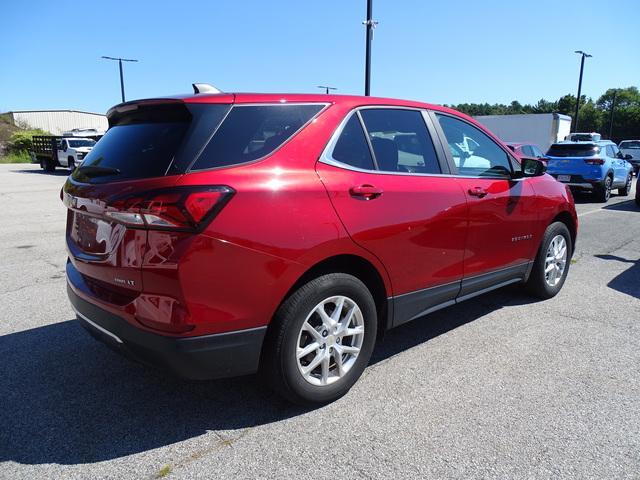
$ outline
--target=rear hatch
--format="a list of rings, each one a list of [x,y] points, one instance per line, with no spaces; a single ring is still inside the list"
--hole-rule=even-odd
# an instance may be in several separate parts
[[[547,171],[550,174],[555,176],[562,175],[582,175],[590,171],[593,166],[603,165],[604,161],[600,155],[602,150],[597,144],[591,143],[559,143],[551,146],[547,153],[548,160]]]
[[[207,195],[216,200],[221,192],[199,192],[197,198],[190,193],[175,192],[167,193],[167,188],[173,187],[195,158],[230,108],[230,104],[187,104],[178,100],[154,100],[120,104],[108,113],[110,127],[105,135],[87,155],[81,167],[77,168],[66,182],[62,193],[63,201],[68,209],[66,239],[70,261],[91,293],[107,302],[118,305],[126,305],[142,291],[142,265],[147,246],[148,226],[151,222],[160,229],[197,230],[199,212],[209,199]],[[188,194],[190,204],[184,207]]]

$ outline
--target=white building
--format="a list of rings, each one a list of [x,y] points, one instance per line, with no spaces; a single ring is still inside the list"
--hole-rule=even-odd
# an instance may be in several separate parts
[[[54,135],[60,135],[64,132],[71,131],[75,129],[92,129],[96,130],[100,133],[104,133],[108,128],[108,121],[106,116],[102,114],[70,110],[36,110],[32,111],[17,111],[7,112],[10,117],[13,124],[22,128],[41,129],[49,132]]]

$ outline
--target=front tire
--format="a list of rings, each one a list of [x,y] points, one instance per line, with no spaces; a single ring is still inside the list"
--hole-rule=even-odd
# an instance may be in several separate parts
[[[532,295],[542,299],[548,299],[554,297],[561,289],[568,273],[573,247],[570,233],[566,225],[561,222],[553,222],[545,232],[530,275],[525,285],[526,290]]]
[[[630,173],[627,178],[625,185],[623,188],[619,188],[618,191],[619,195],[624,196],[628,196],[631,191],[632,185],[632,174]]]
[[[75,167],[75,162],[73,157],[69,156],[68,159],[68,169],[72,172],[74,171]]]
[[[377,310],[372,294],[358,278],[344,273],[334,273],[319,277],[303,285],[284,301],[276,313],[265,342],[265,351],[261,369],[273,389],[292,402],[307,405],[316,405],[331,402],[346,394],[361,375],[368,363],[374,348],[377,330]]]

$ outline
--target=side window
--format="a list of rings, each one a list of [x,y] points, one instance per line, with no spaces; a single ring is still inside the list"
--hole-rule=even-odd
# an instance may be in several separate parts
[[[531,146],[527,145],[523,145],[522,148],[522,154],[527,157],[533,157],[535,156],[533,150]]]
[[[234,106],[229,113],[194,164],[191,170],[198,170],[239,164],[261,158],[270,154],[288,140],[323,108],[323,105],[306,105],[284,104],[276,105]]]
[[[375,168],[370,150],[363,130],[357,114],[353,114],[344,127],[333,150],[332,157],[337,161],[357,168],[374,170]]]
[[[495,143],[492,139],[479,129],[466,122],[447,115],[435,114],[445,135],[452,157],[460,175],[495,177],[510,177],[512,172],[511,164],[507,153]]]
[[[611,145],[607,145],[606,148],[606,153],[608,157],[615,157],[615,154],[612,146]]]
[[[382,171],[416,173],[441,173],[434,146],[420,111],[388,108],[360,109],[361,115],[370,139],[378,169]]]
[[[615,145],[611,145],[613,155],[611,156],[616,157],[617,157],[619,153],[619,150],[617,146]]]

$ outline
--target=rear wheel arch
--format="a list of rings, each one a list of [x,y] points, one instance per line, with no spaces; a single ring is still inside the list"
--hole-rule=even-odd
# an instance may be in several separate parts
[[[571,255],[575,249],[575,245],[577,236],[577,231],[575,222],[573,218],[570,213],[566,211],[562,211],[553,218],[549,224],[550,225],[556,222],[560,222],[566,225],[569,231],[571,238],[572,251]]]
[[[386,328],[389,313],[387,297],[391,295],[387,290],[382,274],[370,261],[360,256],[352,254],[341,254],[326,258],[318,262],[306,270],[291,287],[281,301],[280,305],[296,291],[302,286],[314,279],[326,274],[333,273],[343,273],[351,275],[362,281],[369,290],[374,299],[378,316],[378,326],[381,334]]]

